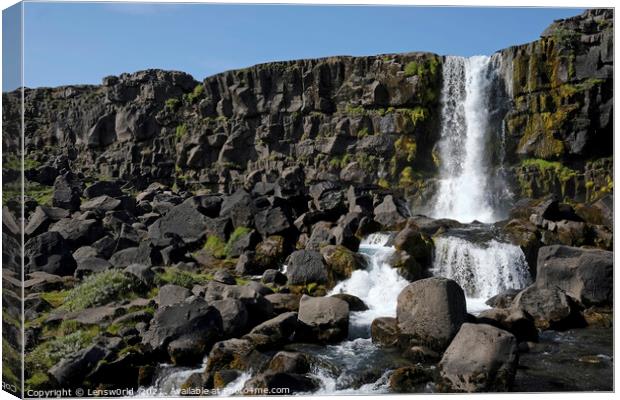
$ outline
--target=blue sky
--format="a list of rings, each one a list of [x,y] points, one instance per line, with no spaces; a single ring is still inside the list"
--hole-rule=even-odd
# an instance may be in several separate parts
[[[183,70],[200,80],[210,75],[230,69],[246,67],[260,62],[339,55],[362,55],[414,51],[430,51],[440,54],[468,55],[488,54],[508,46],[535,40],[553,20],[579,14],[581,9],[553,8],[482,8],[343,6],[310,6],[170,4],[25,3],[25,82],[28,87],[51,86],[84,83],[99,84],[102,77],[149,68]],[[12,89],[19,85],[10,79],[2,89]]]

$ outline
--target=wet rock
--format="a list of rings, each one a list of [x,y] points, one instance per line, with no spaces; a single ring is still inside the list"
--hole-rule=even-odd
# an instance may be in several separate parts
[[[485,303],[486,304],[493,308],[507,308],[511,306],[513,301],[516,296],[521,290],[515,289],[509,289],[488,299]]]
[[[389,387],[391,392],[396,393],[409,393],[420,392],[419,387],[432,380],[432,375],[428,372],[418,366],[412,366],[408,367],[402,367],[393,371],[389,379]]]
[[[363,300],[356,296],[350,294],[344,293],[339,293],[331,296],[345,301],[348,303],[350,311],[355,312],[360,311],[364,311],[368,310],[368,306],[363,302]]]
[[[257,393],[254,395],[269,393],[278,393],[285,392],[286,394],[309,393],[317,390],[320,386],[320,382],[316,379],[301,374],[265,372],[254,377],[245,383],[243,393]]]
[[[532,317],[537,328],[542,329],[553,329],[560,330],[572,327],[578,327],[583,326],[584,322],[580,316],[575,302],[561,290],[556,288],[539,288],[534,284],[520,292],[515,298],[512,305],[512,309],[522,310],[527,314]]]
[[[583,304],[588,305],[600,305],[611,304],[613,300],[613,252],[594,249],[586,249],[554,245],[540,248],[538,259],[538,275],[536,281],[536,285],[541,288],[559,288]]]
[[[443,390],[465,392],[501,392],[510,390],[512,385],[518,364],[517,341],[513,335],[505,331],[486,324],[473,324],[467,323],[462,325],[457,335],[447,349],[439,365],[440,373],[444,386]]]
[[[263,274],[261,280],[264,284],[265,283],[280,285],[285,285],[287,281],[287,276],[282,273],[278,270],[274,269],[267,269]]]
[[[433,253],[433,246],[432,241],[424,235],[420,229],[412,219],[407,220],[407,226],[396,235],[393,241],[393,245],[397,251],[405,251],[410,255],[422,266],[428,269],[431,265]]]
[[[296,340],[304,341],[325,343],[336,342],[344,339],[348,336],[349,308],[348,303],[340,299],[332,297],[321,297],[315,298],[305,295],[300,299],[299,314],[298,316],[299,322],[295,336]]]
[[[268,369],[273,372],[279,372],[303,374],[310,372],[310,364],[307,356],[302,353],[286,351],[280,351],[274,355],[269,364]]]
[[[317,251],[299,250],[292,253],[288,258],[286,262],[287,268],[286,274],[289,284],[296,285],[305,285],[309,283],[328,283],[328,271],[321,254]]]
[[[281,345],[289,341],[295,331],[297,324],[297,312],[286,312],[262,323],[251,330],[250,334],[246,336],[248,338],[259,343],[261,347],[277,345]]]
[[[372,342],[385,347],[393,347],[399,345],[400,331],[397,319],[390,317],[381,317],[373,320],[371,327],[371,334]]]
[[[438,351],[445,349],[466,319],[467,313],[464,292],[456,282],[448,279],[435,277],[417,281],[410,284],[402,290],[398,297],[397,308],[397,318],[399,327],[402,334],[409,337],[412,342],[422,344]]]
[[[328,245],[321,248],[320,252],[327,266],[330,276],[330,280],[334,282],[350,278],[353,271],[366,268],[366,261],[362,256],[341,245]]]
[[[279,314],[284,312],[293,311],[299,311],[299,304],[301,297],[299,294],[289,293],[274,293],[274,294],[265,295],[265,299],[272,303],[273,308],[274,312]]]
[[[538,331],[532,318],[523,311],[519,309],[501,308],[494,308],[494,309],[482,311],[477,317],[478,322],[488,324],[507,331],[514,335],[518,342],[523,342],[525,341],[534,342],[538,341]]]

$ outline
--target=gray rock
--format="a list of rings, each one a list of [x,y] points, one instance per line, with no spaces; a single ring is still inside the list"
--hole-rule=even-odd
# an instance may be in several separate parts
[[[221,205],[220,216],[223,217],[230,217],[235,228],[240,227],[248,227],[253,225],[254,217],[256,213],[256,209],[249,193],[242,189],[240,189],[224,199]]]
[[[443,278],[434,277],[417,281],[410,284],[402,290],[398,297],[397,306],[397,317],[399,328],[403,335],[408,336],[413,343],[425,345],[434,350],[441,351],[446,348],[461,326],[466,320],[467,315],[465,298],[463,290],[455,281]]]
[[[290,218],[280,206],[263,210],[257,213],[254,218],[254,222],[257,230],[263,238],[270,236],[283,234],[292,227],[292,222]]]
[[[80,209],[82,211],[97,211],[102,213],[108,211],[114,210],[119,208],[122,204],[121,200],[117,199],[111,197],[106,195],[102,195],[88,200],[81,204]]]
[[[610,305],[613,301],[613,252],[604,250],[580,248],[554,245],[540,248],[538,255],[538,265],[536,285],[541,288],[559,288],[586,306],[596,305]]]
[[[239,300],[230,298],[225,298],[227,299],[218,300],[211,303],[218,311],[221,317],[224,337],[235,337],[247,332],[249,321],[249,317],[247,309],[243,302]]]
[[[203,241],[205,236],[205,231],[208,221],[208,217],[200,213],[195,207],[192,200],[190,199],[180,204],[172,207],[167,214],[149,226],[148,233],[150,240],[157,246],[163,247],[171,244],[172,237],[180,237],[185,243],[190,244],[198,243]]]
[[[69,251],[69,245],[59,232],[46,232],[27,241],[24,248],[25,264],[25,273],[30,273],[36,271],[43,271],[55,275],[65,276],[73,274],[77,266],[74,259]]]
[[[51,368],[49,372],[58,384],[65,387],[72,387],[77,384],[82,384],[87,375],[95,368],[100,361],[107,357],[110,352],[104,348],[98,345],[93,345],[85,349],[79,351],[62,360]]]
[[[61,208],[42,206],[38,206],[31,215],[23,232],[28,236],[35,236],[46,231],[51,224],[69,216],[69,211]]]
[[[49,232],[58,232],[66,240],[70,247],[77,247],[85,245],[89,245],[101,238],[104,234],[103,230],[99,222],[93,219],[88,219],[84,220],[69,218],[64,218],[53,224],[49,229]]]
[[[374,209],[375,221],[379,223],[385,230],[397,230],[404,227],[410,214],[406,205],[402,200],[398,199],[391,195],[387,195],[379,205]]]
[[[106,181],[99,181],[94,183],[88,187],[84,191],[84,196],[88,199],[92,199],[101,196],[106,195],[110,197],[117,197],[122,195],[123,193],[120,187],[116,182]]]
[[[349,313],[349,304],[343,300],[333,297],[318,297],[316,298],[305,295],[300,300],[298,320],[299,321],[295,336],[296,340],[323,343],[333,343],[344,339],[348,336]]]
[[[160,309],[169,306],[178,304],[183,302],[192,295],[191,291],[184,287],[172,284],[167,284],[159,288],[159,290],[156,301]]]
[[[561,290],[557,288],[540,288],[535,284],[525,289],[518,294],[513,301],[511,308],[524,311],[528,315],[532,317],[536,326],[540,329],[555,329],[559,330],[574,327],[580,327],[584,324],[583,320],[579,315],[577,308],[573,300]]]
[[[93,257],[86,258],[82,258],[77,261],[77,267],[74,273],[74,275],[77,279],[81,279],[89,275],[96,273],[102,272],[108,269],[112,266],[107,260],[101,258]]]
[[[288,258],[286,262],[287,268],[286,273],[289,284],[296,285],[305,285],[312,282],[319,283],[327,283],[328,279],[328,272],[322,256],[318,251],[299,250],[292,253]]]
[[[518,361],[517,341],[513,335],[505,331],[486,324],[476,324],[464,323],[447,349],[439,365],[440,375],[447,391],[476,392],[502,392],[510,390],[515,377]]]

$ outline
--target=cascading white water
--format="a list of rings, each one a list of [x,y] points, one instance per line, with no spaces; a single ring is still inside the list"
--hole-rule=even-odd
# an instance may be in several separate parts
[[[490,93],[493,81],[497,78],[496,65],[489,56],[477,56],[468,58],[448,56],[443,63],[443,84],[441,96],[441,138],[439,143],[440,163],[440,180],[433,215],[438,218],[450,218],[465,222],[476,220],[483,222],[494,222],[497,218],[489,192],[489,179],[488,158],[486,150],[486,134],[489,129],[490,113]]]
[[[433,271],[434,275],[447,277],[456,281],[463,289],[468,298],[485,300],[494,295],[509,289],[518,289],[527,286],[531,280],[527,262],[521,249],[517,246],[507,243],[503,243],[493,239],[480,244],[474,243],[459,237],[445,236],[439,236],[434,239],[435,247],[435,257]]]
[[[395,316],[396,310],[396,301],[400,291],[409,283],[398,272],[387,263],[388,258],[394,253],[394,248],[385,246],[390,236],[384,233],[374,233],[364,239],[360,245],[360,253],[366,256],[369,265],[367,269],[354,271],[350,278],[337,284],[330,294],[343,293],[354,295],[362,299],[369,309],[363,312],[351,313],[351,324],[355,331],[360,328],[367,329],[375,318],[385,316]]]

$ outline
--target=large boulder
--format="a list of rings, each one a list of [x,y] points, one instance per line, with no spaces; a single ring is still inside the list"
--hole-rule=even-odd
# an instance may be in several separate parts
[[[576,304],[565,292],[557,288],[541,288],[534,284],[519,293],[514,299],[511,308],[524,311],[528,315],[532,317],[537,328],[542,329],[553,329],[557,330],[583,326],[584,322],[578,311]]]
[[[509,308],[495,308],[486,310],[477,315],[477,322],[484,323],[503,329],[513,334],[519,342],[527,341],[534,342],[538,341],[538,331],[532,318],[522,310]]]
[[[61,208],[44,206],[37,206],[35,210],[31,215],[23,232],[28,236],[33,237],[46,231],[51,224],[69,216],[69,211]]]
[[[108,181],[99,181],[94,183],[88,187],[84,191],[84,196],[88,199],[92,199],[101,196],[106,195],[112,197],[118,197],[122,195],[122,191],[120,187],[116,182]]]
[[[465,296],[463,290],[455,281],[444,278],[434,277],[417,281],[410,284],[402,290],[398,297],[397,304],[397,315],[398,325],[402,335],[407,336],[411,343],[424,345],[438,351],[444,350],[448,345],[461,326],[466,321],[467,315]]]
[[[84,212],[87,211],[97,211],[101,213],[105,213],[107,211],[111,211],[116,209],[120,207],[123,201],[106,195],[102,195],[88,200],[82,203],[79,209]]]
[[[73,181],[73,177],[70,173],[56,177],[54,184],[54,188],[52,196],[52,202],[53,206],[69,210],[70,211],[75,211],[79,208],[80,202],[80,196],[81,194],[78,186]]]
[[[46,232],[29,240],[24,247],[25,263],[25,273],[30,273],[36,271],[43,271],[55,275],[65,276],[73,274],[77,266],[75,261],[69,250],[69,246],[67,242],[59,232]]]
[[[292,253],[288,258],[286,262],[287,267],[286,274],[288,279],[288,283],[294,285],[305,285],[311,283],[316,283],[323,284],[328,282],[328,271],[322,256],[319,252],[308,250],[299,250]]]
[[[510,390],[515,377],[518,361],[517,341],[512,334],[487,324],[478,324],[464,323],[458,333],[445,352],[439,364],[440,374],[442,381],[441,388],[445,391],[470,392],[501,392]]]
[[[83,383],[87,375],[94,370],[98,363],[108,356],[110,352],[105,348],[99,345],[92,345],[65,358],[51,368],[49,373],[59,385],[66,387],[71,387]]]
[[[356,253],[341,245],[328,245],[321,248],[320,252],[328,268],[331,281],[337,281],[346,279],[351,277],[351,275],[355,270],[362,269],[366,266],[366,261],[360,254]]]
[[[280,345],[286,343],[292,336],[295,331],[297,324],[297,312],[286,312],[264,322],[253,328],[249,335],[246,335],[246,337],[261,344],[262,347],[267,346]]]
[[[178,237],[188,244],[193,244],[204,240],[205,234],[205,230],[210,219],[198,211],[192,199],[189,199],[184,202],[175,206],[164,216],[149,226],[148,233],[151,240],[156,246],[164,247],[170,245],[174,237]]]
[[[225,337],[234,337],[245,333],[248,327],[249,315],[246,307],[242,301],[237,299],[228,298],[220,300],[212,302],[212,306],[217,309],[220,314],[222,321],[223,333]]]
[[[333,297],[312,297],[305,295],[300,300],[298,319],[298,325],[295,335],[296,339],[301,341],[325,343],[331,343],[340,341],[346,338],[348,334],[349,316],[349,306],[346,301]]]
[[[433,243],[420,229],[416,224],[414,220],[410,219],[407,223],[406,227],[402,230],[394,237],[393,245],[397,251],[404,251],[410,255],[424,268],[430,268],[433,255]]]
[[[292,226],[292,221],[285,211],[280,207],[271,207],[257,213],[254,217],[255,226],[261,236],[265,238],[269,236],[282,234],[289,230]]]
[[[613,301],[613,252],[604,250],[579,248],[557,245],[541,247],[538,254],[538,269],[536,285],[541,288],[559,288],[575,299],[587,306],[596,305],[610,305]]]
[[[395,230],[402,229],[405,225],[410,214],[405,202],[391,195],[387,195],[379,205],[374,209],[375,221],[379,223],[385,230]]]
[[[104,234],[101,224],[96,219],[84,219],[64,218],[53,224],[49,229],[50,232],[59,232],[71,247],[77,247],[85,245],[89,245],[101,238]]]
[[[222,320],[220,314],[216,308],[206,303],[203,299],[194,298],[185,302],[158,309],[154,316],[149,328],[143,335],[142,342],[155,351],[167,351],[173,362],[184,364],[190,364],[201,360],[203,354],[207,352],[213,344],[222,337]]]
[[[240,189],[229,196],[225,198],[221,204],[220,215],[222,217],[230,217],[235,228],[240,227],[249,227],[253,225],[254,217],[256,213],[256,208],[249,193],[243,189]]]

